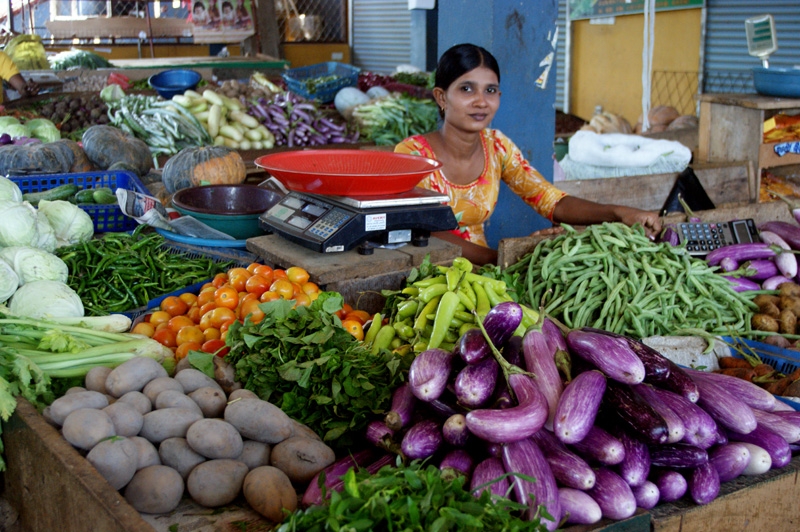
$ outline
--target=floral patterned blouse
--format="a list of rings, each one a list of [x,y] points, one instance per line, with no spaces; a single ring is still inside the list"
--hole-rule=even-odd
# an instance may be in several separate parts
[[[547,181],[523,156],[518,147],[506,136],[498,130],[486,128],[482,133],[485,167],[479,178],[470,184],[462,185],[451,183],[439,169],[423,179],[418,186],[448,195],[459,226],[452,232],[473,243],[487,246],[483,223],[490,217],[496,206],[501,180],[514,192],[541,215],[551,220],[556,203],[567,194]],[[395,147],[394,151],[436,159],[434,152],[425,138],[420,135],[405,139]]]

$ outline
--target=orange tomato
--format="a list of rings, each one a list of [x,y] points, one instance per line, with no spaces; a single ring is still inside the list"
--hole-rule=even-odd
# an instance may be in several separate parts
[[[166,312],[172,316],[177,316],[185,314],[189,306],[186,302],[178,297],[179,296],[168,296],[163,299],[160,305],[160,309]]]
[[[214,294],[217,288],[211,286],[201,290],[197,297],[196,304],[197,306],[201,307],[210,302],[214,301]]]
[[[208,313],[212,310],[218,307],[217,306],[217,305],[213,300],[203,305],[200,309],[200,313],[201,317]]]
[[[218,328],[210,327],[203,330],[204,341],[215,339],[220,339],[220,332]]]
[[[212,327],[213,327],[211,319],[212,317],[212,312],[209,311],[201,316],[201,318],[198,324],[198,327],[205,332],[207,330]]]
[[[344,319],[347,314],[353,310],[352,306],[347,303],[344,303],[342,308],[334,313],[342,320]]]
[[[260,296],[260,294],[252,293],[245,293],[244,295],[240,295],[240,301],[239,303],[240,305],[246,301],[250,300],[254,300],[258,301]]]
[[[252,275],[247,269],[239,267],[233,268],[228,271],[228,283],[239,292],[245,291],[246,282]]]
[[[228,277],[227,273],[222,272],[224,273],[219,273],[214,276],[212,280],[212,285],[216,288],[218,288],[224,284],[228,281]]]
[[[365,311],[361,310],[353,310],[345,315],[345,320],[353,319],[357,321],[363,325],[371,319],[371,315]]]
[[[245,288],[248,293],[253,293],[259,296],[264,292],[268,290],[270,286],[272,281],[258,274],[254,274],[246,281]]]
[[[292,282],[293,290],[293,298],[301,294],[306,295],[302,290],[302,287],[298,283]]]
[[[132,333],[139,334],[152,338],[155,331],[155,327],[152,323],[141,321],[134,326],[131,331]]]
[[[188,326],[194,326],[196,323],[187,316],[183,315],[179,315],[171,318],[168,322],[168,327],[177,333],[181,328]]]
[[[274,292],[284,299],[292,299],[294,295],[294,285],[287,279],[283,278],[279,278],[274,281],[270,287],[270,291]]]
[[[178,346],[188,342],[201,343],[205,340],[203,331],[197,326],[191,325],[193,326],[183,326],[177,333],[176,338],[176,342]]]
[[[285,270],[281,269],[274,269],[273,272],[273,278],[276,279],[282,278],[286,278],[288,277]]]
[[[201,349],[203,352],[216,354],[219,356],[223,356],[229,352],[229,348],[222,339],[217,339],[215,340],[208,340],[202,344]]]
[[[224,307],[217,307],[208,314],[210,314],[211,326],[219,329],[224,323],[231,322],[236,320],[235,312],[231,309]]]
[[[342,322],[342,326],[355,338],[360,341],[364,339],[364,333],[362,324],[355,320],[349,320],[347,319]]]
[[[202,344],[195,342],[186,342],[177,346],[175,353],[176,360],[180,360],[188,355],[190,351],[200,351]]]
[[[178,297],[186,303],[190,307],[195,304],[196,301],[198,296],[197,295],[190,292],[181,293]]]
[[[198,323],[201,317],[201,310],[199,307],[195,306],[191,306],[186,315],[188,317],[195,323]]]
[[[260,302],[265,302],[272,301],[278,299],[280,299],[280,295],[273,291],[267,290],[269,291],[264,292],[259,299]]]
[[[165,311],[161,310],[157,310],[150,314],[149,323],[156,327],[160,324],[168,322],[172,316]]]
[[[257,268],[256,267],[252,273],[272,280],[273,274],[273,268],[265,264],[260,264]]]
[[[287,278],[292,282],[297,283],[301,285],[309,280],[310,275],[306,270],[301,267],[297,266],[290,266],[286,271]]]
[[[265,315],[263,311],[258,306],[262,303],[256,299],[251,299],[243,302],[241,305],[239,311],[240,318],[244,319],[248,317],[252,323],[258,323],[262,321]]]
[[[239,292],[231,286],[222,286],[215,291],[214,298],[214,302],[218,308],[223,307],[229,309],[235,309],[239,303]]]
[[[302,293],[295,296],[295,307],[302,306],[306,307],[310,305],[312,301],[311,297],[306,294]]]
[[[177,340],[176,342],[177,333],[168,327],[164,327],[155,331],[153,339],[157,341],[163,345],[172,348],[177,347]]]
[[[255,262],[251,263],[246,267],[246,269],[247,271],[254,274],[255,273],[255,269],[259,267],[262,264]]]
[[[303,292],[309,296],[314,293],[318,293],[320,290],[319,286],[316,283],[308,281],[301,285]]]

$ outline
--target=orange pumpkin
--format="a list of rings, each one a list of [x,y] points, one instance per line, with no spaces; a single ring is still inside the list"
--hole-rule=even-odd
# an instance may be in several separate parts
[[[162,181],[168,193],[173,193],[184,188],[208,184],[241,184],[246,178],[246,166],[240,154],[235,150],[221,146],[203,146],[201,147],[187,147],[168,159],[162,171]]]

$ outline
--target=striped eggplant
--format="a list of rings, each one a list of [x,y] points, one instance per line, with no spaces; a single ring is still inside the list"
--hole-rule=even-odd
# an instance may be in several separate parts
[[[604,518],[619,520],[625,519],[633,515],[636,510],[636,500],[630,487],[620,476],[607,467],[599,467],[596,471],[596,482],[594,487],[587,492],[599,505]]]
[[[667,424],[663,417],[655,410],[630,386],[613,381],[609,381],[604,395],[603,404],[608,406],[609,411],[613,411],[616,416],[622,421],[635,437],[642,439],[645,443],[656,444],[662,444],[667,442],[669,437]]]
[[[606,377],[600,370],[591,370],[578,374],[564,389],[557,404],[553,425],[553,431],[557,438],[565,443],[575,443],[581,441],[586,435],[594,424],[606,387]]]
[[[752,408],[770,411],[774,408],[775,403],[778,401],[774,395],[765,389],[750,381],[733,376],[717,373],[688,369],[686,370],[693,379],[696,378],[706,379],[720,384],[727,390],[744,402]]]
[[[567,524],[585,524],[587,525],[596,523],[602,519],[602,511],[596,501],[589,495],[583,491],[567,487],[559,487],[558,492],[563,518]]]
[[[797,224],[776,220],[772,220],[760,225],[759,228],[760,231],[768,231],[776,234],[779,236],[795,250],[800,250],[800,231]]]
[[[394,441],[394,437],[395,431],[387,427],[383,421],[374,420],[367,425],[365,432],[365,436],[368,442],[380,448],[391,451],[396,445]]]
[[[652,391],[657,398],[681,418],[685,430],[683,442],[706,449],[715,443],[718,431],[716,423],[712,417],[696,404],[676,393],[653,386]]]
[[[547,401],[539,390],[534,379],[524,374],[513,374],[508,377],[509,385],[518,402],[517,406],[504,409],[475,409],[466,414],[467,429],[478,438],[491,442],[500,443],[508,443],[528,438],[537,431],[542,428],[547,418]]]
[[[491,355],[491,350],[489,345],[480,328],[471,328],[464,332],[459,339],[458,348],[458,352],[463,360],[468,364],[473,364],[486,358]]]
[[[685,477],[680,473],[675,470],[669,469],[656,469],[652,471],[650,480],[658,487],[660,495],[661,502],[671,502],[682,498],[688,489],[688,483]]]
[[[664,420],[667,426],[668,436],[667,443],[676,443],[682,440],[685,435],[685,427],[680,416],[676,413],[671,408],[661,401],[659,397],[651,385],[643,383],[638,385],[633,386],[633,390],[641,396]]]
[[[518,335],[514,335],[506,341],[502,349],[502,356],[512,365],[522,368],[524,367],[523,352],[522,347],[524,338]]]
[[[633,437],[624,430],[618,430],[614,434],[622,443],[625,451],[623,460],[617,466],[617,473],[632,487],[636,487],[641,486],[647,479],[650,471],[651,463],[649,450],[647,445],[639,440]]]
[[[791,450],[788,443],[778,434],[762,425],[758,425],[755,429],[746,434],[737,433],[729,430],[727,434],[730,441],[735,441],[753,444],[763,448],[770,454],[772,468],[780,468],[786,466],[791,460]]]
[[[501,349],[514,333],[521,323],[523,315],[522,307],[518,303],[511,301],[499,303],[490,309],[486,314],[482,322],[483,327],[492,343],[496,348]]]
[[[411,364],[409,371],[408,380],[413,394],[422,401],[431,401],[437,399],[444,391],[448,382],[452,366],[453,353],[435,347],[418,354]]]
[[[656,484],[646,479],[641,485],[636,486],[632,486],[632,491],[636,500],[637,506],[644,509],[652,509],[657,505],[660,499],[660,492]]]
[[[749,463],[751,458],[750,452],[748,448],[744,443],[738,442],[734,442],[723,445],[716,446],[709,451],[709,461],[716,469],[721,482],[726,482],[735,479],[741,475]]]
[[[746,262],[743,267],[754,272],[747,275],[747,279],[754,281],[762,281],[779,274],[779,272],[774,260],[766,259],[759,259]]]
[[[443,440],[441,426],[438,422],[431,420],[422,420],[411,426],[408,431],[404,434],[401,443],[401,449],[404,455],[411,460],[428,458],[434,454],[441,447]]]
[[[790,444],[800,441],[800,425],[793,423],[786,418],[779,415],[753,408],[753,413],[759,425],[767,428],[778,434]]]
[[[643,381],[645,376],[645,368],[641,360],[630,348],[624,339],[615,337],[585,329],[577,329],[569,332],[566,337],[570,353],[578,356],[586,360],[602,371],[608,378],[627,384],[637,384]]]
[[[301,502],[301,506],[305,508],[312,505],[319,505],[324,502],[321,489],[319,483],[319,477],[323,471],[325,474],[325,486],[327,490],[341,490],[343,485],[342,477],[351,467],[363,467],[375,460],[380,451],[374,448],[367,448],[345,456],[325,468],[311,480],[302,496]]]
[[[652,465],[658,467],[681,468],[693,468],[708,462],[708,453],[703,449],[687,444],[678,443],[674,444],[652,445],[649,448],[650,460]]]
[[[564,334],[557,324],[551,319],[545,316],[542,320],[541,329],[551,349],[554,353],[558,351],[568,351],[568,348]]]
[[[409,424],[411,420],[417,400],[411,388],[410,384],[406,382],[397,387],[393,392],[390,410],[385,416],[384,421],[387,427],[395,431],[400,430]]]
[[[757,476],[765,473],[771,469],[772,461],[770,454],[761,446],[745,442],[737,442],[747,447],[747,448],[750,453],[750,460],[745,468],[742,472],[742,475],[749,476]]]
[[[786,251],[778,253],[774,260],[777,268],[783,276],[791,279],[797,276],[798,270],[798,266],[796,257],[791,251],[790,245],[780,236],[772,231],[762,230],[759,234],[761,241],[765,243],[777,246]]]
[[[638,340],[626,336],[596,328],[585,327],[581,330],[604,334],[624,340],[635,354],[640,358],[645,368],[645,379],[662,380],[668,377],[670,369],[669,360],[653,348]]]
[[[624,460],[625,454],[625,449],[621,441],[599,426],[594,425],[587,434],[581,441],[573,443],[572,448],[576,450],[578,454],[590,461],[595,461],[605,465],[615,465],[620,463]]]
[[[467,366],[459,371],[454,380],[454,390],[458,403],[468,408],[479,408],[485,406],[489,401],[494,393],[499,371],[499,363],[492,357],[488,357]]]
[[[736,432],[743,434],[749,433],[756,428],[757,423],[751,408],[743,401],[723,386],[716,382],[706,378],[701,378],[692,372],[690,375],[697,385],[700,392],[698,403],[719,425]]]
[[[776,254],[775,250],[768,244],[761,242],[755,242],[751,243],[739,243],[727,245],[716,249],[710,252],[706,256],[706,262],[711,266],[716,266],[724,257],[730,257],[740,262],[748,260],[773,258]]]
[[[553,475],[560,484],[564,486],[585,491],[594,486],[595,480],[595,474],[590,465],[582,458],[567,448],[545,428],[530,436],[545,455],[550,465]]]
[[[483,460],[476,465],[473,470],[470,482],[470,491],[478,498],[483,491],[489,490],[493,497],[508,497],[509,493],[510,483],[501,459],[493,456]]]
[[[561,510],[556,481],[544,454],[531,438],[527,438],[506,444],[502,448],[502,459],[505,470],[509,473],[517,473],[534,478],[535,483],[515,475],[511,476],[511,483],[516,500],[521,503],[530,505],[527,516],[530,520],[534,515],[539,505],[543,505],[553,520],[546,519],[541,516],[541,523],[545,525],[548,530],[555,530],[558,526],[561,514]]]
[[[670,370],[668,375],[662,379],[649,379],[648,382],[663,389],[669,390],[682,396],[694,403],[698,401],[700,393],[697,385],[691,378],[685,370],[667,358]]]
[[[536,327],[530,327],[524,335],[522,342],[522,346],[525,368],[536,376],[537,385],[548,402],[548,417],[544,428],[552,430],[558,402],[564,387],[554,359],[555,353],[551,348],[543,331]]]
[[[460,413],[457,413],[447,418],[442,427],[443,438],[445,442],[454,447],[463,447],[467,442],[469,438],[469,432],[466,426],[466,419],[464,415]]]
[[[464,476],[468,482],[471,477],[474,466],[474,460],[469,452],[463,449],[452,449],[446,453],[439,464],[439,468],[442,472],[443,479],[451,480],[459,476]]]
[[[711,463],[705,463],[693,469],[688,479],[688,490],[692,499],[696,504],[703,505],[710,503],[716,498],[720,490],[720,479],[716,469]]]

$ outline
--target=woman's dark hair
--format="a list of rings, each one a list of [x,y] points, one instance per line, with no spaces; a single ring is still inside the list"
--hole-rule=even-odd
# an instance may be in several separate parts
[[[227,0],[222,3],[222,8],[225,9],[226,7],[232,9],[233,9],[233,5],[228,1]]]
[[[204,9],[205,7],[203,3],[198,1],[199,2],[195,2],[193,6],[193,10],[195,10],[198,8],[202,8]]]
[[[488,50],[473,44],[466,43],[453,46],[443,53],[439,60],[435,74],[435,86],[445,90],[458,78],[464,74],[478,67],[483,66],[492,70],[500,82],[500,70],[496,59]]]

